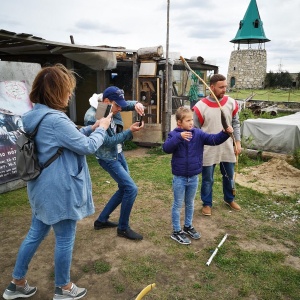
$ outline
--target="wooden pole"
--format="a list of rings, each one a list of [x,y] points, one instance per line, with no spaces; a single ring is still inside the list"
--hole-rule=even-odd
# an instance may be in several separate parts
[[[163,130],[164,132],[163,137],[166,138],[168,134],[170,125],[167,123],[170,122],[169,113],[169,65],[169,16],[170,4],[170,0],[167,0],[167,26],[166,45],[166,57],[165,72],[166,74],[165,79],[165,83],[164,87],[165,91],[164,112],[165,112],[164,121],[164,126]]]

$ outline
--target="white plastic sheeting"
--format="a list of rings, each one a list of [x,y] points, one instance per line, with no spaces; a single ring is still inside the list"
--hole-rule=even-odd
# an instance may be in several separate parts
[[[115,69],[117,65],[116,53],[114,52],[84,52],[82,53],[70,53],[62,54],[66,57],[73,60],[88,66],[89,67],[94,70],[98,71]]]
[[[267,151],[281,153],[292,154],[296,149],[300,149],[300,112],[287,116],[271,119],[249,119],[243,122],[241,129],[242,139],[247,148],[252,149],[263,151]]]

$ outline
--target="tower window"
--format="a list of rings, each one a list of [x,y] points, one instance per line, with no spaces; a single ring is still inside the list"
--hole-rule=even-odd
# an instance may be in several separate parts
[[[260,20],[256,19],[253,24],[254,24],[254,28],[258,28],[259,26],[259,21]]]
[[[243,21],[241,20],[239,23],[239,29],[241,29],[243,25]]]

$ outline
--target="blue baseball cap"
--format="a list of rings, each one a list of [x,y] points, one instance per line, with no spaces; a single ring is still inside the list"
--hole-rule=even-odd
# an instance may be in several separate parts
[[[107,88],[106,88],[103,93],[103,100],[107,98],[111,101],[115,101],[117,105],[118,105],[123,108],[127,106],[127,103],[124,97],[124,91],[115,86],[111,86]]]

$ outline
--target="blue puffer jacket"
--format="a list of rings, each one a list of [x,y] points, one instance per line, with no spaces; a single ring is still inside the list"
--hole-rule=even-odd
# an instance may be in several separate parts
[[[65,219],[79,220],[94,213],[94,206],[92,196],[92,189],[90,176],[85,155],[94,153],[100,146],[104,140],[105,130],[98,127],[93,133],[91,126],[85,127],[78,130],[73,122],[69,119],[65,113],[53,109],[41,104],[36,104],[33,109],[22,116],[22,119],[25,131],[32,132],[42,118],[35,139],[38,157],[40,164],[44,164],[47,160],[55,154],[58,148],[63,147],[63,153],[53,162],[46,168],[42,172],[39,177],[27,183],[27,190],[33,214],[44,223],[51,225]]]
[[[115,134],[114,128],[110,127],[107,129],[103,144],[95,153],[97,159],[108,160],[117,160],[118,154],[118,150],[117,145],[123,143],[127,140],[131,140],[133,137],[131,130],[129,129],[123,131],[124,124],[120,113],[113,115],[112,124],[115,123],[117,126],[117,131]],[[96,110],[92,105],[87,111],[84,118],[84,123],[87,127],[87,125],[92,125],[96,122],[95,118]],[[135,105],[138,101],[130,100],[126,102],[128,105],[124,108],[122,108],[122,111],[131,111],[135,110]]]
[[[186,131],[180,128],[176,128],[168,134],[168,138],[163,145],[163,150],[167,153],[172,153],[172,158],[171,162],[172,170],[172,174],[177,176],[181,176],[190,177],[201,173],[202,171],[203,155],[204,145],[208,145],[212,146],[221,144],[229,138],[229,135],[223,131],[217,134],[209,134],[204,132],[200,129],[194,127],[191,131],[192,133],[192,137],[190,141],[184,140],[181,136],[181,132]]]

